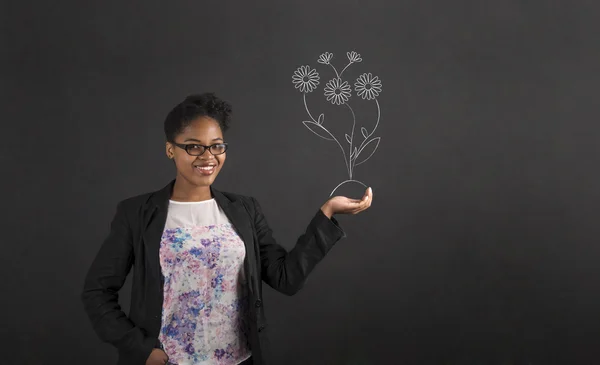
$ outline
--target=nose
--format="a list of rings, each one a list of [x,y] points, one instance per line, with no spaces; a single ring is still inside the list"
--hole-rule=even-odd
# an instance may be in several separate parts
[[[213,156],[207,148],[202,154],[197,157],[198,158],[204,160],[210,159],[214,159],[215,158],[214,155]]]

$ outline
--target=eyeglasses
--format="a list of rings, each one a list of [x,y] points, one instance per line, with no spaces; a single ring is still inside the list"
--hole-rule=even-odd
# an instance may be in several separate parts
[[[174,145],[185,150],[189,155],[196,156],[200,156],[204,154],[207,149],[212,155],[219,155],[225,153],[228,147],[228,143],[221,143],[215,144],[208,146],[197,144],[182,144],[171,142]]]

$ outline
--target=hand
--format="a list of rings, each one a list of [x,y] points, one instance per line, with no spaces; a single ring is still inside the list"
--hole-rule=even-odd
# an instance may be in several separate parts
[[[168,360],[168,356],[167,355],[163,350],[156,348],[154,349],[153,349],[150,355],[146,361],[146,365],[163,365],[167,364]]]
[[[365,192],[365,194],[362,199],[352,199],[342,196],[336,196],[329,199],[321,208],[324,214],[330,219],[334,214],[357,214],[369,208],[371,204],[373,197],[372,189],[368,188]]]

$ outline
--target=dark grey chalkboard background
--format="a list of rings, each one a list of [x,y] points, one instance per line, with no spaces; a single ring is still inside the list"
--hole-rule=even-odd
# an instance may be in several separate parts
[[[267,289],[266,302],[275,354],[280,364],[322,364],[567,365],[600,363],[600,226],[598,222],[600,197],[600,1],[455,1],[433,0],[393,1],[5,1],[1,3],[2,197],[2,362],[8,364],[113,364],[116,352],[96,338],[79,300],[83,276],[107,231],[118,200],[162,187],[174,176],[173,166],[165,157],[162,124],[167,111],[189,93],[213,91],[234,104],[234,124],[226,137],[232,146],[216,187],[258,198],[278,239],[289,249],[334,186],[346,178],[338,147],[311,134],[300,122],[306,120],[302,97],[291,82],[293,71],[327,51],[342,59],[347,51],[358,51],[364,60],[347,72],[372,72],[383,80],[380,150],[357,170],[357,177],[374,188],[372,209],[359,216],[340,217],[348,235],[315,271],[302,293],[289,298]],[[313,93],[312,106],[325,108],[325,99]],[[363,104],[356,112],[372,113],[373,104]],[[127,307],[129,282],[122,292]],[[340,113],[340,123],[347,123],[347,114]],[[324,73],[318,93],[329,77]]]

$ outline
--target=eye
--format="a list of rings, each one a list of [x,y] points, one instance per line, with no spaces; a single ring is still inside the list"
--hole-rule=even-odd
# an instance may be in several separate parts
[[[226,145],[224,144],[215,144],[211,146],[211,150],[214,152],[224,152],[226,148]]]
[[[194,144],[190,144],[189,146],[188,144],[188,149],[193,151],[198,150],[204,149],[203,148],[203,147],[199,145]]]

